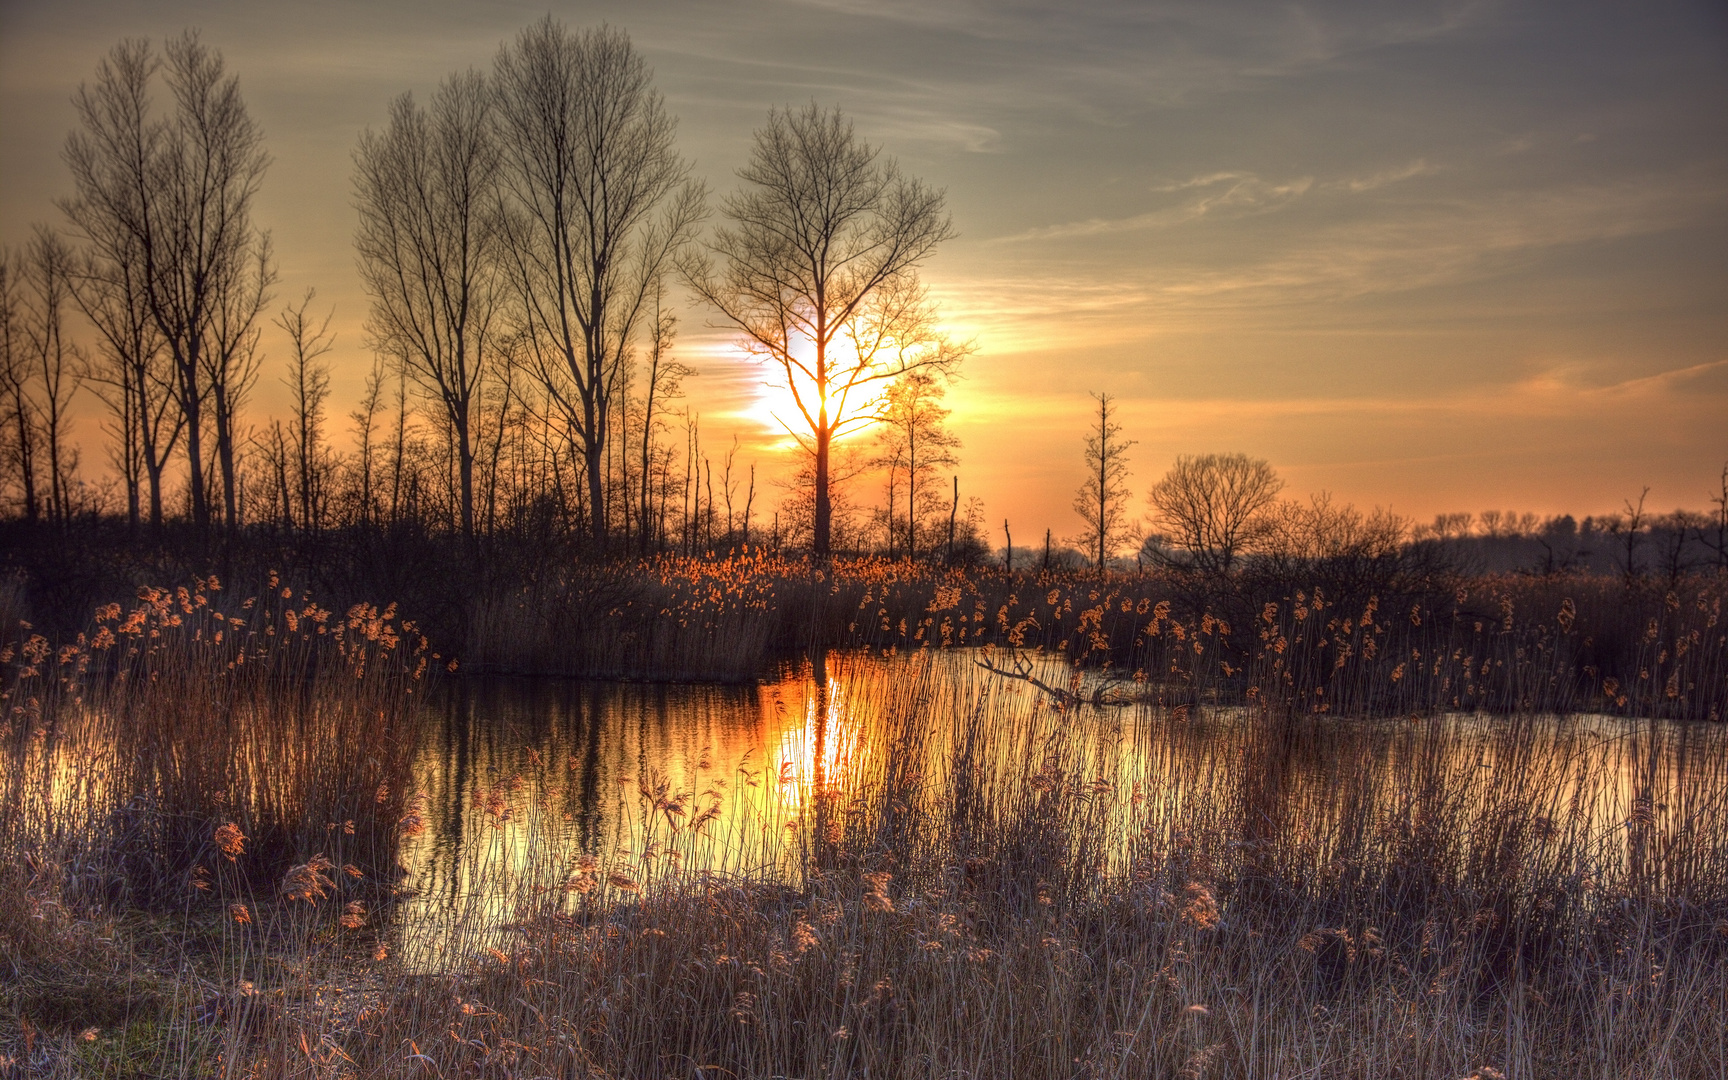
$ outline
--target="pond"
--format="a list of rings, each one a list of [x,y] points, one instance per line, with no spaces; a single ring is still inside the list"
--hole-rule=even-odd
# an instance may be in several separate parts
[[[1628,822],[1679,822],[1699,801],[1723,798],[1725,737],[1721,727],[1582,716],[1495,717],[1467,715],[1368,721],[1317,717],[1272,722],[1240,708],[1163,707],[1152,693],[1034,657],[1021,670],[1046,687],[983,668],[978,651],[924,651],[909,654],[829,653],[753,686],[681,685],[494,678],[449,683],[417,755],[424,831],[407,840],[403,950],[422,961],[485,949],[525,902],[561,889],[573,905],[594,890],[624,898],[665,875],[690,872],[797,880],[820,795],[839,807],[892,780],[957,829],[950,801],[1001,808],[1027,793],[1064,792],[1085,811],[1052,811],[1052,829],[1084,821],[1107,831],[1100,871],[1121,870],[1134,856],[1130,839],[1181,848],[1222,874],[1241,848],[1270,833],[1342,851],[1359,821],[1427,812],[1452,800],[1468,819],[1475,803],[1519,806],[1536,829],[1579,829],[1605,858],[1629,858]],[[1101,688],[1124,705],[1084,704],[1059,696],[1066,689],[1085,699]]]

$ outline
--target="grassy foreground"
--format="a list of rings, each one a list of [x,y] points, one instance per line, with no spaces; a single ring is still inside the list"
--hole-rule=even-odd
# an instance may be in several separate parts
[[[587,851],[569,843],[557,809],[501,786],[483,794],[490,895],[416,923],[398,867],[403,842],[426,826],[408,765],[434,656],[410,626],[364,606],[338,616],[275,586],[263,599],[235,600],[215,588],[150,594],[135,611],[106,610],[82,643],[55,651],[27,637],[6,659],[0,822],[0,1069],[26,1076],[975,1077],[1721,1077],[1728,1053],[1728,743],[1715,728],[1657,723],[1611,730],[1524,714],[1459,730],[1440,718],[1364,724],[1270,700],[1242,712],[1148,703],[1116,710],[1048,700],[1026,709],[1027,685],[984,678],[959,682],[921,663],[855,685],[848,703],[871,716],[872,750],[800,783],[794,813],[737,813],[761,794],[739,774],[684,793],[643,780],[630,842]]]

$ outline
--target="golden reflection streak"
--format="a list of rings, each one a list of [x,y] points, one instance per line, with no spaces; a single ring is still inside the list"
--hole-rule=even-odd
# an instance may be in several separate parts
[[[801,720],[780,730],[774,765],[783,803],[792,813],[801,813],[811,802],[813,796],[830,793],[842,787],[862,767],[867,743],[867,718],[855,715],[845,680],[834,678],[825,682],[807,676],[794,687],[803,701],[796,714]]]

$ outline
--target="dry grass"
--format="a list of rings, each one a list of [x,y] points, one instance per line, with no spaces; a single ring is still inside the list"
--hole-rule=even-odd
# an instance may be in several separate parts
[[[604,567],[573,567],[504,593],[480,599],[468,626],[469,661],[476,670],[668,681],[752,681],[782,643],[778,632],[789,613],[784,610],[810,569],[754,551],[720,561],[666,556],[644,562],[626,571]]]
[[[1363,723],[1287,709],[1066,708],[976,670],[911,659],[851,678],[848,705],[867,712],[871,743],[839,775],[798,777],[794,799],[772,803],[744,785],[680,793],[644,781],[628,843],[591,851],[573,843],[556,807],[504,785],[485,791],[472,890],[428,920],[342,874],[331,806],[373,784],[358,741],[302,770],[305,737],[244,742],[183,741],[148,774],[186,778],[178,836],[197,841],[213,887],[181,889],[177,913],[136,916],[79,882],[80,860],[125,846],[106,813],[40,797],[6,820],[10,1031],[0,1054],[32,1074],[334,1076],[1721,1077],[1728,1023],[1728,743],[1716,729],[1657,722],[1617,727],[1538,716]],[[287,679],[269,679],[279,723],[415,689],[374,612],[343,620],[343,648],[326,648],[275,612],[250,625],[308,671],[312,711],[282,700]],[[298,831],[284,823],[278,855],[266,853],[272,798],[192,800],[192,785],[218,762],[252,761],[248,791],[307,791]],[[266,714],[263,698],[220,663],[197,665],[214,712]],[[175,650],[200,656],[196,594],[149,606],[148,626],[179,613]],[[418,822],[413,804],[373,802],[377,858]],[[92,761],[119,730],[90,723],[52,736],[61,751]],[[47,759],[11,758],[8,789],[40,790],[17,781]],[[80,716],[123,708],[86,695]]]
[[[395,868],[397,822],[404,810],[422,675],[437,659],[410,624],[363,605],[337,616],[272,579],[264,596],[228,601],[213,578],[174,590],[145,589],[129,611],[116,604],[101,609],[88,632],[57,648],[28,629],[0,652],[5,675],[0,732],[6,771],[0,782],[0,831],[15,856],[68,868],[67,898],[107,905],[156,907],[185,893],[256,887],[315,849],[380,876]]]
[[[1166,571],[1107,575],[952,568],[876,558],[839,559],[823,566],[754,552],[721,559],[662,558],[630,566],[569,569],[478,604],[465,634],[474,670],[674,681],[753,681],[780,660],[815,646],[910,650],[984,645],[1036,649],[1144,682],[1165,704],[1261,703],[1299,712],[1393,716],[1447,709],[1504,713],[1594,711],[1625,715],[1718,720],[1728,717],[1728,586],[1720,576],[1693,576],[1673,583],[1584,575],[1314,575],[1324,583],[1242,576],[1227,579]]]

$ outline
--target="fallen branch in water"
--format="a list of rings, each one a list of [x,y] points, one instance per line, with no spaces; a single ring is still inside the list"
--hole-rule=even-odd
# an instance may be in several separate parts
[[[995,675],[1028,683],[1049,695],[1063,707],[1086,705],[1097,707],[1123,707],[1133,704],[1132,700],[1119,697],[1106,697],[1106,691],[1113,689],[1111,685],[1096,687],[1089,696],[1053,686],[1032,675],[1032,662],[1018,651],[1013,651],[1013,670],[997,666],[988,654],[983,660],[974,660],[976,665]]]

